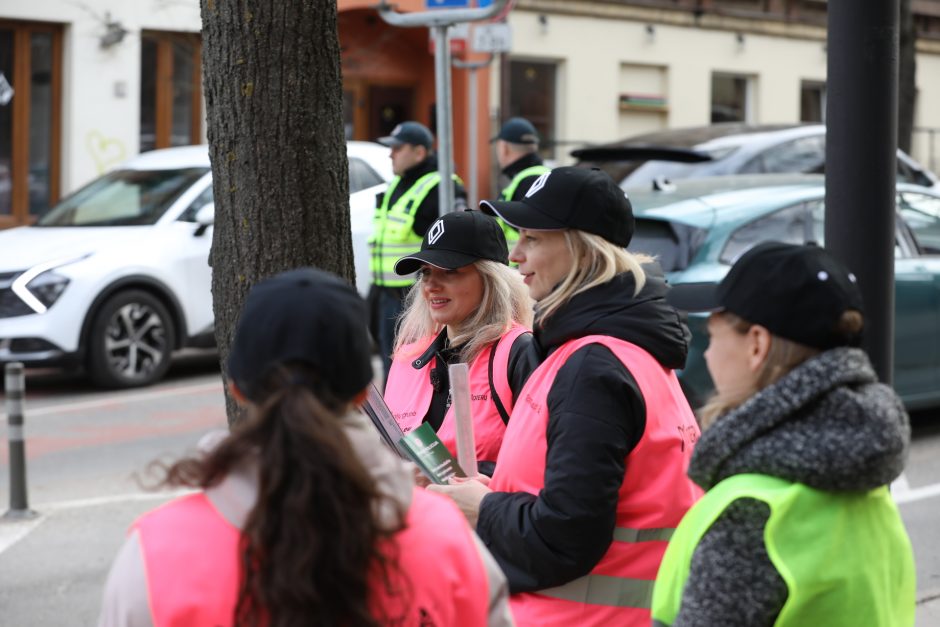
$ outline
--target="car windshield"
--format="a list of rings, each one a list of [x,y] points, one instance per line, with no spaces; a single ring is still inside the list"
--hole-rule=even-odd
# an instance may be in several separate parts
[[[193,168],[158,170],[118,170],[102,176],[63,200],[42,216],[36,225],[42,227],[152,225],[164,214],[177,198],[209,170],[197,167]]]
[[[688,267],[704,241],[707,234],[707,230],[683,224],[651,219],[637,219],[635,223],[635,232],[628,248],[629,252],[646,254],[656,258],[665,273],[683,270]]]

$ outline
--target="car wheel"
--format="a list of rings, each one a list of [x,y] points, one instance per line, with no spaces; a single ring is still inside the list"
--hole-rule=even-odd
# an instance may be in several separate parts
[[[102,387],[122,388],[148,385],[162,378],[169,367],[174,335],[174,323],[166,308],[157,298],[145,291],[130,290],[116,294],[104,303],[94,318],[89,336],[88,353],[88,371],[94,383]]]

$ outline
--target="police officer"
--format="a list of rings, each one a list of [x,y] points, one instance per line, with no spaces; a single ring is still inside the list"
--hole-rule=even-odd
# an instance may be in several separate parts
[[[500,201],[520,201],[537,178],[550,170],[543,162],[538,153],[539,137],[535,128],[529,120],[521,117],[515,117],[508,120],[501,128],[495,139],[497,160],[502,172],[510,182],[500,193]],[[518,231],[499,219],[506,237],[510,251],[518,239]]]
[[[394,270],[395,264],[401,257],[419,252],[424,234],[440,213],[437,185],[440,181],[437,158],[432,151],[434,137],[428,128],[416,121],[407,121],[396,126],[390,135],[379,139],[379,143],[390,147],[394,177],[385,192],[378,195],[370,241],[372,285],[369,296],[370,308],[373,313],[373,328],[383,360],[386,379],[390,368],[396,321],[402,310],[403,297],[415,280],[414,276],[398,276]],[[454,176],[456,207],[445,208],[445,212],[466,208],[466,194],[458,178]]]

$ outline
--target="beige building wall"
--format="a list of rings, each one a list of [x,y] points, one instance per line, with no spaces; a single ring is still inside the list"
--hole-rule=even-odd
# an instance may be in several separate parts
[[[690,16],[679,12],[628,9],[590,8],[588,2],[548,3],[522,0],[509,17],[513,39],[511,60],[555,61],[558,65],[556,136],[562,141],[600,143],[658,129],[708,124],[710,120],[712,74],[721,72],[750,78],[750,104],[747,121],[760,124],[798,122],[800,118],[800,93],[802,81],[825,82],[827,59],[824,28],[737,20],[714,20],[697,27]],[[916,126],[940,127],[940,52],[918,54],[917,76],[920,94]],[[661,95],[667,100],[661,109],[623,110],[618,99],[622,93]],[[917,135],[913,155],[926,163],[928,156],[926,134]],[[563,145],[555,155],[560,164],[572,161],[567,154],[575,145]],[[492,89],[494,111],[498,109],[498,89]],[[535,10],[534,4],[549,5],[553,12]]]

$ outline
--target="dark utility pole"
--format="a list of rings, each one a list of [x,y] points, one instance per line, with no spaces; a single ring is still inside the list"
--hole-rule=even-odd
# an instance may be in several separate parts
[[[858,276],[866,308],[865,345],[881,381],[891,383],[893,370],[894,301],[895,192],[898,100],[899,0],[883,0],[863,3],[856,0],[828,0],[828,46],[826,192],[825,245]]]

